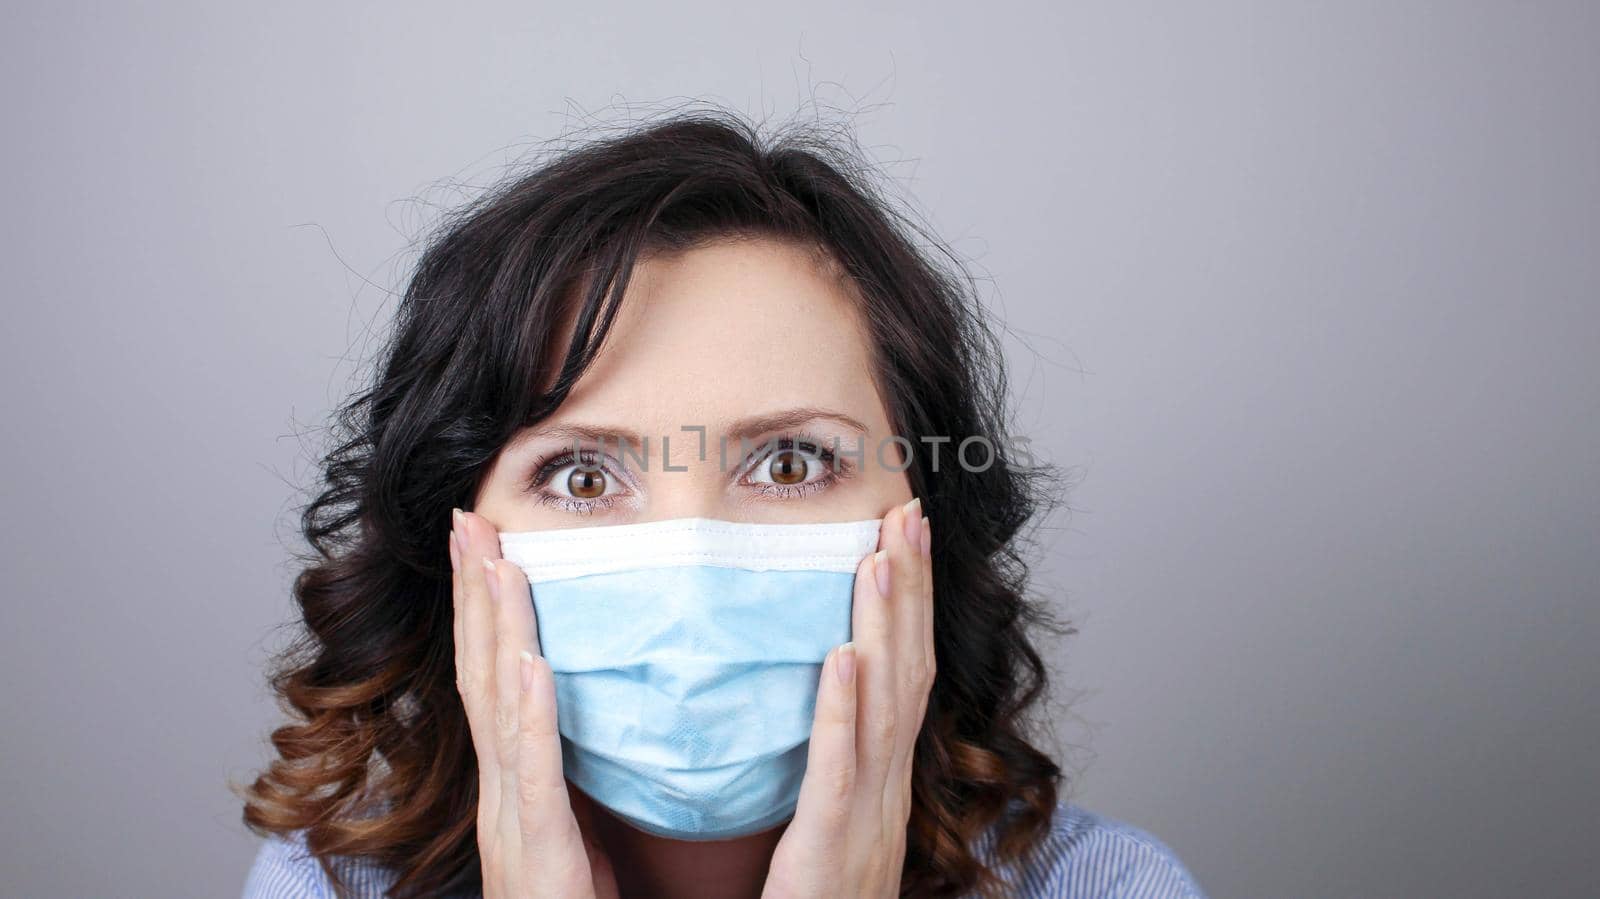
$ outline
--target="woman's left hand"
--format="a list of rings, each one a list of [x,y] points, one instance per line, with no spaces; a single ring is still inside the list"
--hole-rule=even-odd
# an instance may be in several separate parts
[[[822,670],[807,763],[796,810],[773,854],[762,899],[807,899],[845,896],[875,899],[898,897],[912,797],[911,784],[913,754],[936,671],[932,622],[932,576],[928,522],[921,514],[920,499],[888,512],[880,529],[879,551],[863,560],[856,572],[852,616],[852,641],[830,652]]]

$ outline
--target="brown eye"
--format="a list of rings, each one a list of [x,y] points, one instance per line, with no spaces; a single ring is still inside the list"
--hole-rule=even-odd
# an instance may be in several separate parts
[[[604,495],[606,488],[606,479],[603,471],[596,469],[586,470],[582,468],[575,468],[569,476],[567,486],[571,496],[582,499],[593,499]]]
[[[804,456],[792,450],[784,450],[774,455],[769,465],[769,473],[774,483],[785,485],[792,485],[802,483],[806,480],[808,464]]]

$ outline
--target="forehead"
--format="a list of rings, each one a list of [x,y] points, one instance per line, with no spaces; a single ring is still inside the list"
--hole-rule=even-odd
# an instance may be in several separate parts
[[[717,428],[720,423],[769,410],[808,406],[831,407],[875,426],[885,416],[871,376],[872,353],[855,300],[833,266],[823,264],[810,248],[773,239],[724,240],[680,253],[642,258],[634,269],[615,322],[601,351],[552,420],[603,421],[651,429],[655,433],[676,433],[682,425]]]

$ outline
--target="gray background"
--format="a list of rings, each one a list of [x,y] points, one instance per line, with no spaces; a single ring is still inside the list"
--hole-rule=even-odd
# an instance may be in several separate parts
[[[0,892],[20,896],[235,896],[256,848],[224,783],[252,775],[276,717],[260,669],[289,614],[287,546],[326,412],[348,389],[391,311],[423,228],[540,141],[702,97],[773,119],[846,116],[874,158],[975,268],[1010,332],[1023,432],[1079,482],[1046,532],[1040,581],[1082,631],[1053,651],[1062,752],[1078,774],[1073,799],[1162,837],[1215,897],[1594,895],[1600,729],[1599,366],[1600,16],[1594,3],[926,4],[893,13],[820,2],[765,10],[684,2],[581,10],[567,5],[176,4],[127,9],[61,3],[9,9],[3,35],[5,166],[4,493]]]

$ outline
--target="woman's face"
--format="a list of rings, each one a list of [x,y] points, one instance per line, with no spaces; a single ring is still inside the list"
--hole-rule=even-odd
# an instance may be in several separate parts
[[[648,257],[637,264],[606,344],[560,408],[549,418],[515,436],[498,457],[473,507],[502,531],[540,530],[694,517],[753,522],[800,523],[874,519],[912,497],[891,433],[888,417],[870,372],[871,350],[854,302],[806,249],[769,239],[720,242],[671,257]],[[573,456],[575,439],[585,458]]]

